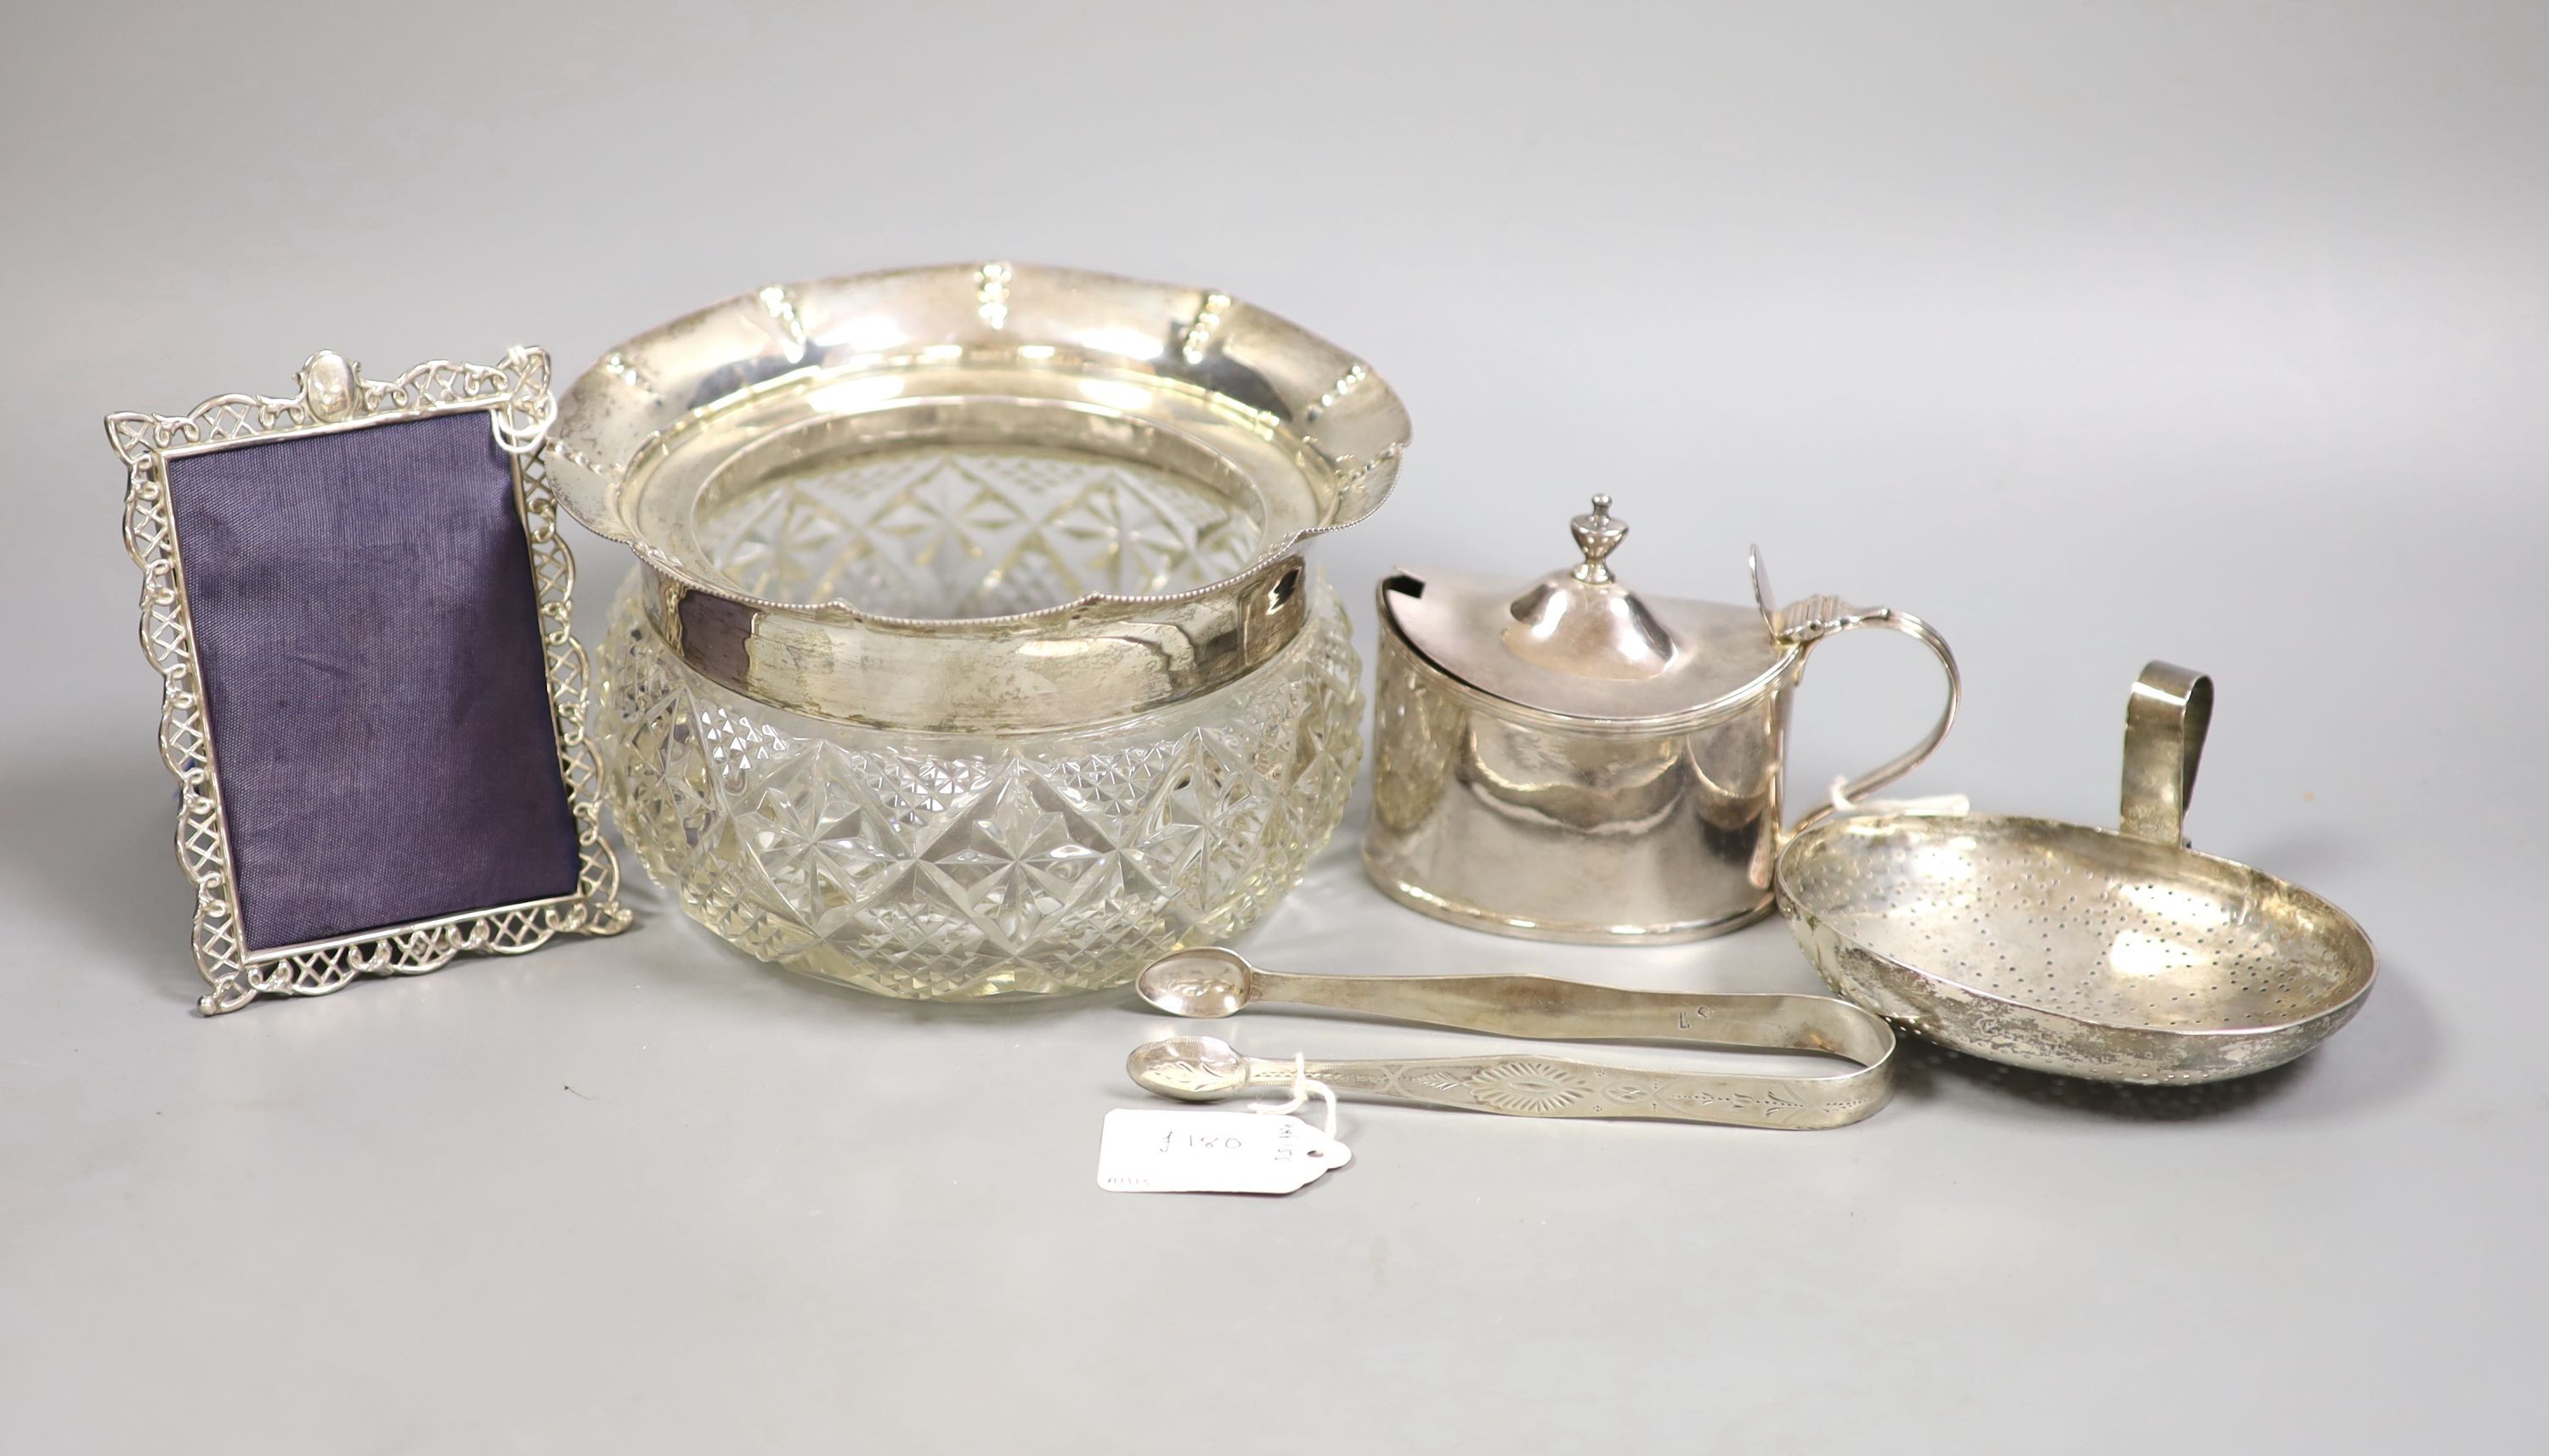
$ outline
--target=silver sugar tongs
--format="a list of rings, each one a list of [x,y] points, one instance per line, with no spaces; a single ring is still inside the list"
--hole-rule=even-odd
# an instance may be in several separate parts
[[[1867,1118],[1891,1097],[1896,1037],[1885,1020],[1840,999],[1806,994],[1718,994],[1636,991],[1528,975],[1372,976],[1288,974],[1259,969],[1231,951],[1211,948],[1177,952],[1149,965],[1136,983],[1142,998],[1161,1010],[1188,1018],[1223,1018],[1254,1004],[1283,1003],[1524,1039],[1559,1041],[1656,1041],[1826,1053],[1859,1063],[1858,1070],[1827,1077],[1655,1071],[1530,1053],[1406,1060],[1283,1060],[1247,1056],[1216,1037],[1177,1037],[1146,1044],[1128,1056],[1127,1073],[1148,1091],[1186,1101],[1217,1101],[1254,1089],[1286,1090],[1303,1074],[1345,1095],[1382,1101],[1534,1117],[1640,1118],[1801,1130],[1841,1127]]]

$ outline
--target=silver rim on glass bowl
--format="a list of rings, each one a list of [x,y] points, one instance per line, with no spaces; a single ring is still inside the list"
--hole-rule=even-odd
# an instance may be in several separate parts
[[[1282,651],[1309,619],[1303,544],[1372,512],[1387,496],[1408,439],[1408,415],[1392,390],[1357,358],[1302,329],[1221,293],[1072,270],[986,262],[865,274],[763,289],[710,307],[617,345],[565,392],[546,460],[569,513],[639,557],[647,618],[691,670],[754,700],[835,722],[922,732],[1026,733],[1091,726],[1167,707],[1235,682]]]

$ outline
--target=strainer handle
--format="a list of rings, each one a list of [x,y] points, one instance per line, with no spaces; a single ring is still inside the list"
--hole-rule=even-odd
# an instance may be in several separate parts
[[[1810,600],[1781,612],[1786,635],[1809,653],[1817,643],[1841,632],[1862,628],[1884,628],[1912,637],[1931,650],[1943,670],[1946,687],[1943,709],[1926,736],[1904,754],[1846,781],[1838,793],[1844,800],[1859,799],[1905,776],[1933,755],[1952,726],[1961,704],[1961,677],[1954,657],[1946,641],[1921,617],[1888,607],[1847,607],[1828,597]],[[1801,817],[1789,832],[1794,833],[1809,828],[1834,812],[1833,798],[1828,795],[1817,807]]]
[[[2124,737],[2120,828],[2125,837],[2176,847],[2184,846],[2184,821],[2213,713],[2214,689],[2208,675],[2162,661],[2152,661],[2143,668],[2128,697]]]

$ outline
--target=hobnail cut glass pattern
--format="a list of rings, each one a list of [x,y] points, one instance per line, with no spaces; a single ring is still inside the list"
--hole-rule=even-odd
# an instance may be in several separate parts
[[[758,957],[888,995],[933,999],[1086,990],[1123,983],[1161,954],[1234,937],[1289,890],[1337,826],[1361,759],[1359,670],[1341,601],[1315,574],[1310,624],[1274,658],[1240,681],[1182,704],[1101,727],[1016,738],[890,732],[804,717],[757,702],[701,678],[670,652],[641,609],[640,575],[620,593],[602,652],[600,747],[624,837],[694,918]]]
[[[1249,565],[1261,543],[1262,525],[1250,512],[1165,469],[1072,451],[931,446],[845,454],[767,480],[701,522],[702,545],[726,581],[749,594],[788,601],[849,600],[872,612],[912,617],[984,617],[1030,611],[1090,593],[1142,594],[1187,591],[1233,576]]]

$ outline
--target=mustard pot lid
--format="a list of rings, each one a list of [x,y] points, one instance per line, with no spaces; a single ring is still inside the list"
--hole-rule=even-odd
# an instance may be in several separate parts
[[[1611,570],[1610,560],[1629,535],[1629,522],[1611,513],[1611,497],[1600,495],[1568,524],[1582,560],[1526,584],[1432,568],[1402,570],[1381,583],[1378,606],[1386,626],[1442,675],[1506,703],[1594,725],[1672,727],[1730,715],[1771,690],[1796,664],[1802,647],[1786,639],[1756,549],[1750,564],[1755,602],[1747,606],[1645,595],[1630,589]]]

